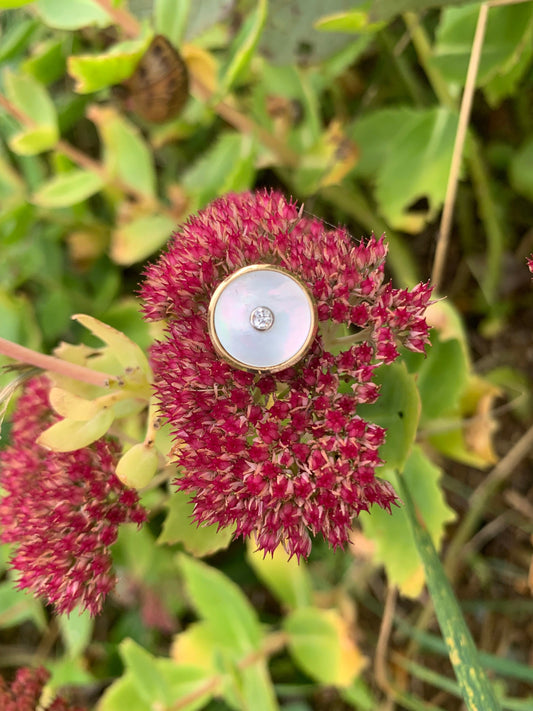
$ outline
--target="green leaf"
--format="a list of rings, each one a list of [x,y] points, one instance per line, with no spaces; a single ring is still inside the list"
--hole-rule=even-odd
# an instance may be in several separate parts
[[[483,92],[491,108],[499,106],[505,98],[515,95],[521,82],[529,69],[533,55],[533,39],[529,42],[523,43],[520,53],[515,62],[504,69],[500,67],[499,72],[492,76],[489,80],[483,87]]]
[[[140,40],[129,41],[116,44],[107,52],[99,55],[81,55],[68,57],[68,72],[76,81],[75,91],[82,94],[94,92],[122,82],[132,75],[143,54],[146,50],[149,43],[150,36]]]
[[[74,658],[82,655],[89,644],[91,639],[94,626],[94,621],[89,612],[84,611],[75,610],[68,615],[58,615],[57,620],[61,634],[62,639],[67,651],[69,657]]]
[[[111,255],[114,262],[121,265],[127,266],[146,259],[165,244],[170,237],[176,226],[176,222],[168,216],[159,214],[153,214],[140,217],[116,229],[112,234]]]
[[[41,186],[37,192],[33,194],[32,202],[42,207],[51,208],[60,208],[67,207],[81,202],[92,196],[103,188],[104,182],[101,176],[95,173],[80,169],[75,169],[65,173],[59,174]]]
[[[533,136],[526,140],[514,154],[510,167],[510,180],[512,188],[533,202]]]
[[[312,585],[306,565],[298,562],[296,558],[287,559],[287,554],[280,545],[271,556],[265,556],[264,552],[256,550],[256,545],[248,538],[247,547],[247,560],[258,577],[281,603],[289,609],[311,606],[312,602]]]
[[[409,454],[416,435],[420,410],[420,403],[414,377],[408,373],[404,364],[396,363],[389,366],[382,366],[377,370],[375,380],[380,386],[380,396],[376,404],[358,406],[357,414],[369,421],[387,429],[386,443],[379,449],[379,455],[384,461],[387,468],[402,468]]]
[[[155,30],[159,34],[164,34],[174,46],[178,46],[182,43],[189,13],[191,5],[191,0],[182,0],[178,3],[173,0],[155,0],[153,10]]]
[[[401,495],[404,500],[408,519],[418,551],[424,565],[426,580],[433,602],[435,611],[461,691],[465,705],[469,711],[501,711],[493,690],[479,662],[477,650],[434,546],[430,534],[419,516],[424,510],[414,502],[412,485],[400,476],[399,481]]]
[[[20,20],[3,30],[2,35],[2,40],[0,48],[0,65],[20,53],[22,53],[30,46],[33,36],[39,25],[35,19],[27,18]],[[0,2],[0,8],[2,7]]]
[[[21,7],[25,5],[29,4],[35,0],[0,0],[0,9],[8,9]]]
[[[93,317],[86,314],[76,314],[71,317],[81,324],[101,340],[108,345],[112,353],[124,368],[129,370],[139,368],[146,376],[150,376],[151,370],[146,355],[139,346],[126,336],[125,334]]]
[[[201,691],[211,679],[203,669],[183,664],[178,664],[173,660],[161,658],[151,658],[148,663],[149,667],[148,671],[155,670],[158,679],[162,681],[171,701],[162,707],[170,709],[172,704],[180,702],[180,711],[196,711],[205,707],[212,696],[212,690],[202,693]],[[128,669],[126,673],[109,687],[104,693],[98,704],[98,711],[154,711],[156,701],[153,697],[148,703],[139,692],[139,680],[133,670]],[[141,668],[141,680],[149,685],[150,681],[145,679],[145,671]],[[183,699],[190,698],[194,699],[187,703],[183,703]],[[133,641],[127,641],[126,645],[135,645]],[[144,694],[148,690],[144,687]],[[131,654],[130,648],[127,654]]]
[[[415,109],[405,106],[383,109],[368,112],[354,122],[347,130],[347,135],[358,145],[360,154],[358,162],[354,169],[354,174],[369,178],[373,181],[389,155],[396,131],[409,130],[418,117],[418,113]],[[391,126],[395,126],[395,131],[391,131]]]
[[[361,10],[350,10],[352,11],[341,12],[323,16],[314,23],[315,28],[322,31],[335,32],[345,32],[358,34],[364,32],[374,32],[382,29],[385,23],[371,23],[368,12]]]
[[[11,162],[5,159],[3,155],[0,155],[0,199],[3,205],[3,217],[7,212],[6,208],[8,204],[13,204],[17,207],[24,195],[25,191],[25,184],[21,177],[12,166]],[[10,220],[11,235],[14,221]],[[0,222],[0,233],[2,230],[2,226]]]
[[[227,93],[244,73],[248,67],[254,54],[256,48],[267,16],[267,0],[258,0],[254,10],[247,16],[230,49],[230,56],[226,67],[222,74],[220,82],[220,92],[222,96]]]
[[[250,188],[253,181],[254,172],[255,142],[248,136],[229,132],[221,134],[214,144],[204,153],[196,163],[182,175],[182,186],[195,197],[194,209],[202,207],[214,198],[227,192],[237,192]]]
[[[206,526],[198,526],[192,517],[194,506],[190,501],[190,496],[183,492],[174,492],[168,499],[168,512],[162,530],[157,542],[171,544],[182,543],[186,551],[197,557],[210,555],[219,550],[227,548],[233,538],[234,527],[228,527],[218,530],[216,525]]]
[[[156,192],[156,180],[153,154],[137,128],[110,108],[99,108],[97,112],[93,112],[93,116],[98,125],[105,146],[105,165],[110,175],[118,178],[125,184],[142,194],[149,199],[154,199]]]
[[[238,658],[259,648],[263,635],[256,613],[237,585],[219,571],[184,555],[179,555],[179,561],[184,580],[192,604],[201,618],[207,622],[213,631],[214,637],[222,647],[232,649]]]
[[[419,231],[423,224],[434,217],[444,200],[457,126],[457,115],[444,108],[417,111],[416,116],[402,128],[395,126],[387,155],[377,174],[376,187],[376,198],[383,214],[392,226],[411,231]],[[424,197],[428,200],[429,208],[417,214],[408,212],[409,205]]]
[[[25,72],[31,75],[42,84],[48,85],[60,79],[64,75],[66,64],[65,57],[63,51],[63,42],[59,40],[49,40],[36,46],[30,57],[23,62],[22,66]]]
[[[84,421],[79,421],[67,419],[63,419],[49,427],[41,434],[36,443],[57,452],[65,452],[72,451],[86,447],[107,433],[114,419],[114,414],[112,410],[108,409],[104,409],[98,413],[95,417],[90,420]]]
[[[125,673],[107,688],[98,703],[98,711],[124,711],[125,708],[129,711],[153,711],[153,707],[140,696],[136,684],[134,675],[131,673]]]
[[[43,126],[33,129],[27,129],[18,133],[9,139],[9,146],[14,153],[25,156],[35,155],[53,148],[56,144],[58,140],[57,128],[50,126]]]
[[[458,406],[459,400],[467,382],[469,368],[463,345],[456,339],[442,340],[438,337],[438,333],[434,332],[432,336],[432,344],[418,371],[417,383],[422,405],[422,414],[421,419],[425,421],[437,418],[448,413]]]
[[[46,619],[41,605],[31,595],[16,588],[13,582],[6,580],[0,584],[0,628],[4,628],[15,627],[26,621],[33,621],[39,630],[44,630],[46,626]]]
[[[489,9],[486,31],[484,38],[476,84],[481,87],[494,76],[508,71],[518,60],[524,47],[532,42],[533,6],[529,1],[517,4]],[[443,76],[446,81],[464,85],[480,8],[478,4],[470,4],[459,8],[449,8],[442,13],[440,23],[437,29],[434,53],[431,62]]]
[[[240,688],[237,696],[242,696],[243,701],[242,708],[254,709],[254,711],[279,711],[279,707],[277,703],[276,696],[272,681],[268,668],[264,659],[259,659],[253,664],[249,666],[240,672],[240,679],[242,690]],[[229,703],[228,695],[225,696]]]
[[[150,704],[151,708],[157,707],[166,708],[171,704],[173,700],[168,684],[158,668],[155,658],[131,639],[126,639],[120,645],[121,656],[126,666],[132,673],[139,694],[146,703]]]
[[[405,506],[393,507],[390,514],[375,505],[369,514],[361,514],[360,521],[367,536],[375,542],[376,546],[375,560],[385,566],[389,583],[396,585],[404,595],[415,597],[419,595],[424,583],[423,569],[409,525]],[[402,476],[408,483],[435,545],[439,548],[444,534],[445,525],[454,519],[454,513],[447,505],[440,486],[441,470],[431,463],[419,447],[415,447],[407,462]],[[387,470],[387,478],[398,492],[397,477],[392,470]]]
[[[57,0],[36,0],[34,5],[37,12],[45,25],[56,29],[73,30],[90,26],[105,27],[111,25],[112,21],[108,14],[96,3],[91,0]]]
[[[58,137],[57,120],[55,106],[45,88],[31,76],[21,73],[16,73],[8,69],[4,69],[4,82],[6,94],[9,99],[20,111],[31,119],[38,128],[47,128],[51,131],[55,131],[56,141]]]
[[[335,610],[324,610],[306,606],[292,612],[284,619],[283,626],[289,638],[288,647],[291,655],[295,661],[310,677],[323,684],[343,687],[351,685],[365,665],[365,660],[357,648],[350,644],[340,616]]]

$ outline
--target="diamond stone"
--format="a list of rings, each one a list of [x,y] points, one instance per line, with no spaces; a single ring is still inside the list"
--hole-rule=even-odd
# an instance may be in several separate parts
[[[274,314],[268,307],[262,306],[258,306],[250,313],[250,321],[252,326],[259,331],[265,331],[271,328],[274,322]]]

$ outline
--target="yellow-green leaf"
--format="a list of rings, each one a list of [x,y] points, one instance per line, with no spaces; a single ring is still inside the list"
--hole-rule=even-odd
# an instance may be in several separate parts
[[[185,549],[194,556],[199,557],[210,555],[218,550],[227,548],[233,537],[234,526],[218,530],[216,525],[206,526],[198,526],[192,516],[194,507],[188,494],[181,492],[173,492],[168,501],[168,513],[164,523],[162,531],[158,539],[158,543],[167,543],[171,544],[182,543]]]
[[[146,215],[116,229],[112,236],[111,253],[112,259],[118,264],[127,266],[145,259],[165,244],[176,226],[175,221],[164,215]]]
[[[105,409],[100,411],[95,417],[87,421],[79,421],[68,419],[64,419],[56,423],[43,432],[38,439],[37,443],[54,451],[63,452],[72,451],[83,448],[95,441],[107,433],[114,419],[114,412],[110,409]]]
[[[96,123],[101,134],[104,145],[104,159],[106,168],[110,175],[117,178],[125,184],[140,193],[148,199],[154,199],[156,192],[156,179],[154,165],[153,154],[141,134],[138,128],[124,118],[114,109],[110,107],[93,107],[90,113],[90,118]]]
[[[220,571],[182,554],[179,558],[179,563],[191,601],[201,619],[206,621],[219,645],[231,649],[239,660],[242,655],[259,650],[264,634],[256,612],[239,587]]]
[[[28,74],[17,73],[5,68],[4,75],[4,84],[7,97],[20,111],[31,119],[37,126],[42,127],[46,126],[57,131],[57,117],[55,107],[45,87]]]
[[[67,390],[58,387],[54,387],[50,389],[49,400],[51,406],[56,413],[62,417],[78,421],[86,421],[91,419],[102,409],[97,400],[93,400],[85,399]]]
[[[390,583],[398,586],[403,594],[412,597],[419,595],[424,585],[423,569],[408,522],[407,513],[404,506],[392,507],[391,513],[374,506],[369,514],[361,514],[360,521],[367,536],[373,540],[376,546],[375,559],[384,565]],[[430,461],[419,447],[414,447],[402,474],[414,493],[415,499],[435,545],[440,548],[446,524],[454,519],[455,515],[452,509],[447,505],[440,486],[441,470]],[[398,479],[393,471],[387,470],[387,476],[397,491]]]
[[[289,636],[289,650],[294,660],[310,677],[323,684],[346,687],[352,684],[366,664],[365,658],[351,639],[346,624],[336,610],[324,610],[312,607],[295,609],[284,621],[284,628]]]
[[[352,10],[345,12],[341,12],[324,16],[314,23],[315,28],[322,31],[339,32],[346,32],[359,34],[365,32],[376,32],[386,24],[382,22],[375,23],[369,22],[369,13],[361,10]]]
[[[76,81],[75,91],[81,94],[91,93],[122,82],[132,75],[151,38],[147,37],[141,41],[137,40],[114,44],[108,52],[98,55],[81,55],[68,57],[68,72]]]
[[[101,176],[96,173],[80,169],[73,170],[56,176],[41,186],[33,196],[32,202],[42,207],[53,208],[60,208],[67,207],[82,202],[102,189],[104,182]]]
[[[17,8],[29,4],[35,0],[0,0],[0,9],[6,9]]]
[[[233,43],[230,53],[230,58],[221,80],[221,94],[227,93],[248,66],[252,58],[267,16],[267,0],[259,0],[256,5],[253,12],[249,14],[242,26]]]
[[[110,347],[111,352],[125,369],[133,370],[138,368],[144,373],[146,377],[150,377],[150,367],[146,356],[142,349],[135,343],[128,338],[125,334],[91,316],[84,314],[76,314],[71,317],[80,323]]]
[[[97,3],[92,0],[37,0],[35,3],[36,10],[45,25],[57,29],[73,30],[93,25],[100,27],[104,27],[111,24],[111,18]]]
[[[53,148],[56,144],[58,140],[58,134],[56,129],[51,126],[39,126],[39,127],[22,131],[16,134],[9,139],[9,145],[12,151],[19,155],[35,155]]]
[[[288,560],[286,551],[279,545],[271,556],[265,556],[263,551],[259,551],[252,539],[248,539],[247,546],[247,560],[260,580],[268,587],[278,600],[289,608],[308,607],[312,602],[312,589],[311,582],[306,565],[303,562],[299,563],[295,557]]]

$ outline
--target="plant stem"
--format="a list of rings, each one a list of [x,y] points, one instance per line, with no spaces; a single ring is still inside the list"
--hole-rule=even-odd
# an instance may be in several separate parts
[[[432,273],[432,282],[438,291],[443,275],[444,267],[449,244],[453,215],[457,193],[460,169],[466,135],[470,117],[475,86],[487,21],[488,9],[485,3],[480,8],[467,74],[459,116],[447,186]]]
[[[461,158],[465,144],[466,128],[469,118],[489,6],[496,6],[492,3],[484,3],[480,9],[462,101],[456,138],[436,251],[432,279],[438,288],[441,283],[451,229]],[[487,274],[481,286],[487,301],[491,303],[495,300],[500,273],[501,253],[504,237],[494,205],[494,200],[490,193],[490,180],[481,156],[481,151],[476,139],[466,141],[465,157],[478,203],[480,215],[487,235],[488,247],[488,265]],[[409,29],[420,62],[441,104],[453,111],[457,111],[457,105],[440,73],[431,63],[432,51],[428,38],[416,15],[412,13],[405,13],[404,20]],[[511,0],[501,4],[515,4],[517,0]]]
[[[92,0],[98,5],[113,19],[114,23],[120,26],[128,37],[135,38],[141,33],[141,27],[137,19],[126,10],[122,8],[118,8],[113,6],[110,0]]]
[[[55,372],[82,382],[101,387],[108,388],[110,384],[118,380],[116,376],[105,373],[98,372],[86,367],[71,363],[56,357],[46,355],[7,340],[0,337],[0,353],[8,357],[20,362],[29,364],[46,371]]]

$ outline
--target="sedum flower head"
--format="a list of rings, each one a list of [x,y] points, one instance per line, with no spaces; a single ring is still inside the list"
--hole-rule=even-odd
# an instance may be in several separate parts
[[[344,229],[329,229],[318,219],[308,219],[278,192],[262,192],[231,195],[216,200],[179,230],[158,262],[148,268],[142,294],[147,320],[166,320],[166,338],[153,346],[152,357],[161,412],[171,425],[176,443],[175,456],[180,466],[177,488],[193,494],[194,516],[199,524],[236,525],[236,535],[255,536],[259,548],[271,553],[281,542],[290,555],[307,556],[311,548],[310,535],[322,534],[332,547],[343,546],[348,540],[353,516],[375,504],[389,510],[397,498],[390,484],[374,476],[385,431],[357,415],[358,404],[375,402],[379,393],[371,379],[377,366],[396,360],[400,344],[420,353],[428,341],[428,329],[423,314],[430,298],[430,287],[420,284],[411,291],[395,289],[383,279],[386,244],[373,236],[365,243],[356,243]],[[259,262],[281,266],[299,278],[314,296],[322,328],[302,361],[273,375],[248,373],[231,367],[217,356],[208,334],[207,315],[210,298],[220,282],[240,268]],[[338,355],[328,352],[326,338],[339,325],[354,326],[360,339]]]
[[[4,493],[0,503],[0,541],[16,546],[10,565],[18,572],[17,585],[22,589],[27,589],[54,606],[58,613],[69,613],[78,605],[89,610],[94,615],[100,611],[105,597],[114,587],[115,581],[109,547],[116,539],[119,524],[129,522],[142,523],[146,515],[139,505],[136,492],[125,488],[113,473],[120,454],[120,448],[114,440],[104,437],[87,448],[65,453],[49,451],[34,443],[40,433],[57,419],[48,404],[49,383],[44,376],[30,380],[18,401],[11,433],[11,444],[0,453],[0,485]]]
[[[39,702],[44,686],[48,680],[50,675],[48,671],[42,667],[35,669],[25,667],[18,670],[12,683],[8,685],[4,679],[0,676],[0,710],[5,711],[34,711],[41,708]],[[60,697],[56,697],[52,703],[46,707],[48,711],[85,711],[79,707],[75,707]]]

